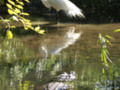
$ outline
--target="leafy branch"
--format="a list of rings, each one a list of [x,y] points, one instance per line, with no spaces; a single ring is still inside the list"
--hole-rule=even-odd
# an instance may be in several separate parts
[[[4,23],[7,29],[7,34],[6,34],[8,38],[8,39],[12,39],[13,37],[12,32],[9,30],[12,28],[17,28],[13,25],[12,27],[10,24],[11,22],[15,21],[19,22],[18,21],[22,22],[23,25],[25,30],[31,29],[32,30],[40,34],[44,34],[45,31],[40,29],[40,27],[39,26],[35,27],[33,27],[31,21],[28,19],[24,18],[24,16],[29,16],[29,14],[24,12],[23,11],[23,5],[24,5],[23,1],[19,0],[16,0],[15,2],[11,0],[7,0],[8,2],[7,4],[6,2],[7,9],[8,7],[8,13],[12,16],[8,19],[3,19],[0,15],[0,20],[1,18],[0,22]],[[29,0],[24,0],[25,2],[29,2]]]

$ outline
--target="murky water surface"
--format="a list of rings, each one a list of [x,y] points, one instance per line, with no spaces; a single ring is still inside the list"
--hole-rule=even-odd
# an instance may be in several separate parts
[[[115,30],[119,28],[120,28],[120,24],[97,24],[99,25],[91,24],[57,24],[59,25],[53,24],[43,24],[42,23],[41,28],[46,30],[46,34],[44,35],[34,35],[20,36],[18,37],[20,38],[9,41],[1,41],[0,50],[1,54],[0,57],[1,61],[0,72],[0,86],[1,90],[44,90],[45,86],[50,85],[47,88],[53,87],[56,84],[60,85],[59,84],[61,83],[57,80],[57,76],[64,73],[64,72],[69,73],[70,71],[74,71],[76,79],[71,82],[72,81],[69,81],[70,85],[67,85],[74,89],[72,90],[94,90],[96,86],[94,86],[96,82],[99,82],[99,78],[102,73],[102,68],[104,67],[106,68],[101,61],[100,55],[100,50],[101,46],[97,44],[98,36],[100,32],[103,36],[107,34],[108,34],[114,37],[114,40],[111,40],[112,44],[112,46],[108,46],[108,50],[110,54],[109,58],[114,62],[112,63],[118,63],[115,65],[119,66],[120,52],[120,35],[119,37],[120,32],[116,33],[112,32]],[[52,83],[54,84],[49,84]]]

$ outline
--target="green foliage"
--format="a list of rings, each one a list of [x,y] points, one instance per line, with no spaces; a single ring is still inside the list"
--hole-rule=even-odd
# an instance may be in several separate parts
[[[102,72],[103,81],[107,80],[106,79],[105,69],[103,67]]]
[[[111,45],[110,41],[108,39],[113,39],[111,36],[108,35],[106,35],[106,38],[104,38],[101,34],[101,33],[99,34],[99,40],[102,47],[101,49],[101,61],[104,62],[104,65],[108,66],[108,63],[107,60],[109,60],[112,63],[112,61],[109,59],[108,55],[109,55],[109,53],[107,49],[107,42],[109,45]],[[106,38],[108,38],[107,40]]]
[[[33,27],[30,20],[25,18],[25,16],[29,16],[29,14],[24,12],[23,11],[23,7],[24,3],[20,0],[16,0],[16,2],[12,1],[13,0],[8,0],[8,3],[6,3],[7,9],[8,7],[8,12],[11,16],[11,17],[7,19],[3,19],[0,15],[1,20],[0,21],[1,22],[6,25],[5,26],[7,29],[7,37],[8,39],[12,39],[13,36],[11,31],[9,30],[12,28],[17,28],[13,25],[12,27],[10,24],[11,22],[15,21],[19,22],[18,21],[22,22],[25,30],[26,30],[30,29],[35,31],[36,32],[40,34],[44,34],[45,31],[44,30],[40,30],[40,29],[39,25],[38,27]],[[25,0],[23,1],[29,2],[29,0]]]

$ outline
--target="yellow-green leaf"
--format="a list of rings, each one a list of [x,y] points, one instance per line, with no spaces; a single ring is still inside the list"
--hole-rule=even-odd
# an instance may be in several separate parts
[[[45,32],[45,30],[39,30],[38,33],[40,34],[44,34]]]
[[[38,25],[36,28],[35,26],[35,31],[39,31],[40,29],[40,27]]]
[[[118,29],[113,32],[119,32],[120,30],[120,29]]]
[[[11,5],[7,3],[8,4],[6,4],[9,9],[12,9],[12,6]]]
[[[10,26],[10,28],[17,28],[14,26]]]
[[[24,26],[24,29],[27,30],[28,30],[28,28]]]
[[[13,37],[13,35],[11,31],[9,30],[8,30],[6,35],[7,35],[8,40],[9,39],[12,39]]]
[[[8,13],[11,15],[15,13],[11,10],[9,9],[8,9]]]
[[[29,0],[25,0],[23,1],[29,2]]]
[[[108,40],[105,41],[110,45],[112,45],[110,41]]]
[[[33,30],[34,28],[30,25],[27,26],[28,28]]]
[[[30,14],[26,13],[22,13],[20,14],[28,16]]]
[[[17,8],[22,9],[24,8],[20,5],[15,5]]]
[[[112,39],[114,38],[108,35],[106,35],[107,38]]]
[[[13,5],[15,5],[15,3],[13,1],[9,0],[8,1],[9,3]]]
[[[19,3],[19,4],[24,5],[24,3],[20,1],[15,0]]]
[[[14,12],[19,14],[20,13],[22,12],[18,9],[16,7],[14,11]]]

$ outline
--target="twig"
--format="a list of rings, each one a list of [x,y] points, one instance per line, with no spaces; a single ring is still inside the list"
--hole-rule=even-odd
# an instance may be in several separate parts
[[[6,23],[8,28],[10,28],[10,24],[6,21],[0,16],[1,20]]]

